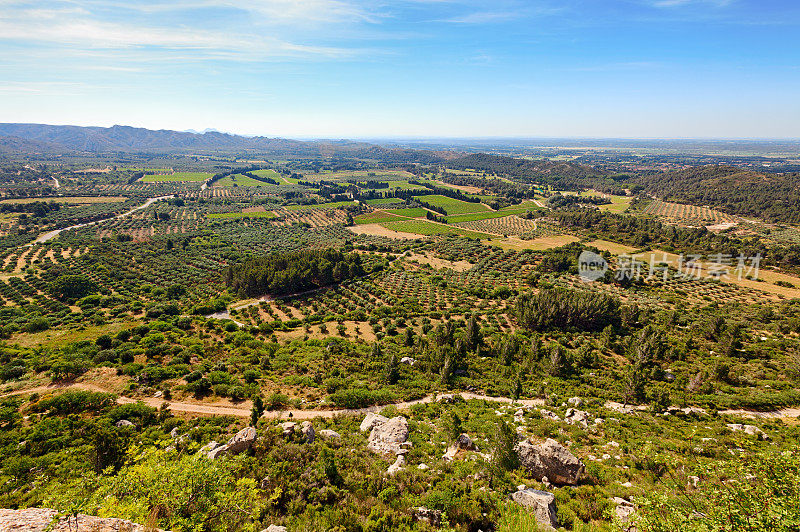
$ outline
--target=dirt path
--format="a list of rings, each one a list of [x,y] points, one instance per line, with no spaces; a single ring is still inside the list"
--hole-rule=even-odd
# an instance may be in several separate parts
[[[141,205],[137,206],[126,212],[112,217],[97,221],[78,224],[44,233],[38,237],[31,243],[25,245],[25,247],[29,247],[35,244],[46,242],[54,238],[64,231],[98,224],[128,216],[140,210],[144,209],[157,201],[173,198],[175,195],[167,195],[158,197],[150,198]]]
[[[161,398],[149,398],[135,399],[119,395],[117,401],[120,405],[141,402],[155,408],[160,408],[165,402],[171,411],[177,413],[201,415],[225,415],[245,418],[249,418],[252,404],[248,401],[243,402],[238,406],[233,406],[167,401]],[[295,409],[265,412],[263,417],[267,419],[278,419],[285,418],[300,419],[331,418],[338,415],[362,415],[372,412],[378,412],[388,406],[393,406],[400,410],[406,410],[417,404],[427,404],[433,402],[444,394],[426,396],[420,399],[396,403],[392,405],[379,405],[356,409],[301,410]],[[46,385],[0,394],[0,399],[11,396],[37,393],[39,394],[72,389],[107,393],[107,390],[99,386],[85,383],[67,383]],[[742,410],[720,410],[718,414],[767,419],[794,418],[800,416],[800,408],[785,408],[779,410],[762,412]],[[507,397],[493,397],[467,392],[453,392],[453,395],[459,395],[465,400],[483,400],[497,403],[518,405],[522,407],[542,406],[546,403],[541,399],[521,399],[516,401]],[[626,406],[619,403],[607,402],[605,407],[613,410],[615,406],[619,407]],[[648,408],[644,406],[630,406],[631,411],[643,411]]]
[[[177,413],[204,415],[226,415],[238,417],[249,418],[251,406],[251,402],[244,402],[239,406],[227,406],[208,404],[201,404],[172,401],[166,401],[161,398],[150,398],[136,399],[120,396],[116,399],[119,404],[127,404],[141,402],[155,408],[160,408],[165,402],[171,411]],[[291,418],[296,419],[330,418],[339,415],[358,415],[373,412],[378,412],[388,405],[378,405],[359,409],[299,410],[266,411],[262,417],[269,419]],[[0,395],[0,398],[11,396],[36,393],[42,394],[54,391],[71,389],[98,392],[109,392],[99,386],[83,383],[71,383],[41,386],[22,390],[18,390]],[[507,404],[513,404],[521,406],[538,406],[543,405],[544,401],[540,399],[522,400],[514,401],[510,398],[500,397],[492,397],[466,392],[460,392],[461,397],[466,400],[484,400]],[[405,410],[416,404],[426,404],[434,401],[436,396],[430,395],[420,399],[397,403],[392,405],[401,410]]]

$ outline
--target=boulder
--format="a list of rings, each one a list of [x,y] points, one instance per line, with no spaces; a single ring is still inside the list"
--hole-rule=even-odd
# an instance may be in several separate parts
[[[203,446],[199,449],[198,454],[202,455],[206,455],[215,449],[216,449],[222,445],[217,442],[212,440],[212,441],[207,444]]]
[[[554,529],[558,527],[557,512],[554,493],[532,489],[531,488],[515,492],[511,495],[511,499],[516,503],[531,510],[538,523],[549,529]]]
[[[388,468],[387,472],[391,477],[395,474],[400,471],[405,464],[405,456],[401,454],[402,455],[397,455],[395,462]]]
[[[297,426],[297,423],[288,421],[280,424],[279,426],[281,427],[283,436],[289,436],[293,434]]]
[[[443,512],[439,510],[431,509],[424,507],[413,508],[413,520],[426,523],[434,527],[438,527],[441,525]]]
[[[180,433],[177,427],[176,427],[172,429],[170,433],[171,438],[175,439],[179,437]]]
[[[585,428],[589,427],[588,426],[589,420],[589,413],[584,411],[573,409],[575,408],[568,408],[566,412],[564,420],[569,424],[577,424]]]
[[[581,406],[583,402],[582,398],[578,397],[572,397],[567,400],[568,404],[573,407],[577,408]]]
[[[82,514],[66,516],[52,509],[46,508],[27,508],[19,510],[0,509],[0,532],[41,532],[46,530],[53,532],[87,531],[98,532],[143,532],[147,531],[162,532],[161,530],[138,524],[124,519],[92,516]]]
[[[745,425],[737,423],[731,424],[726,424],[730,431],[737,432],[744,432],[749,435],[753,435],[766,436],[766,434],[759,428],[753,425]]]
[[[460,451],[476,450],[477,448],[474,443],[467,434],[461,433],[453,444],[449,446],[443,457],[444,461],[452,461]]]
[[[319,431],[320,436],[321,436],[325,439],[332,440],[336,440],[341,439],[341,435],[337,432],[333,430],[329,429],[323,429]]]
[[[287,528],[288,527],[271,524],[268,528],[261,532],[287,532]]]
[[[134,427],[135,425],[131,422],[127,420],[123,419],[121,420],[120,420],[116,423],[116,427]]]
[[[228,452],[232,454],[238,454],[245,450],[250,448],[257,438],[257,430],[253,427],[246,427],[240,431],[229,440],[226,445],[228,448]]]
[[[541,409],[540,411],[543,417],[550,419],[554,421],[561,421],[560,417],[555,413],[551,411],[545,409]]]
[[[301,423],[300,430],[304,437],[306,442],[310,444],[314,442],[315,438],[315,431],[313,425],[310,421],[305,421]]]
[[[623,525],[623,530],[632,532],[636,528],[629,526],[625,526],[631,519],[635,511],[635,507],[633,503],[625,499],[618,497],[614,497],[613,501],[615,504],[615,516],[619,524]]]
[[[608,409],[618,413],[625,414],[631,414],[635,413],[636,409],[635,407],[628,405],[611,401],[607,401],[604,406]]]
[[[257,434],[256,429],[252,427],[247,427],[236,434],[224,445],[215,448],[207,453],[208,458],[212,459],[216,459],[223,455],[234,454],[238,454],[250,448],[256,440]]]
[[[365,417],[360,426],[360,432],[366,432],[370,431],[377,426],[387,422],[389,419],[379,414],[369,412]]]
[[[413,358],[409,357],[403,357],[400,359],[400,363],[405,365],[414,366],[416,362],[417,361]]]
[[[560,485],[576,485],[584,471],[584,464],[564,447],[553,439],[547,439],[543,444],[533,444],[526,440],[519,442],[515,447],[521,463],[532,477],[540,480],[546,476],[550,482]]]
[[[406,418],[402,416],[397,416],[373,428],[370,434],[367,446],[372,452],[383,454],[399,454],[400,450],[408,447],[402,445],[407,441],[409,433],[408,424]]]

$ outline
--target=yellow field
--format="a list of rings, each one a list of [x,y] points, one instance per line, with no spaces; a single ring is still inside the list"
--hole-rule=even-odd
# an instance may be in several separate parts
[[[511,237],[503,239],[494,239],[487,242],[486,244],[497,245],[506,250],[523,250],[528,249],[541,251],[566,245],[570,243],[579,241],[579,238],[571,235],[556,235],[552,236],[543,237],[532,240],[525,240]]]
[[[587,246],[592,246],[604,251],[608,251],[614,255],[629,254],[636,250],[636,248],[629,246],[604,240],[595,240],[587,243]]]

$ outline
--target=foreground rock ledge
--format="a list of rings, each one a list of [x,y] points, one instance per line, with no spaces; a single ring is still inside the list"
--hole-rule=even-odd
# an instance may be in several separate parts
[[[80,514],[76,517],[67,518],[62,516],[54,527],[50,527],[59,512],[46,508],[29,508],[20,510],[0,509],[0,532],[68,532],[78,530],[85,530],[95,532],[166,532],[156,529],[151,529],[124,519],[112,518],[104,518]]]

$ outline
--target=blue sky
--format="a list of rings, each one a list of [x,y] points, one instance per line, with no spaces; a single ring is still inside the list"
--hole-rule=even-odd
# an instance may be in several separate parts
[[[179,130],[212,128],[238,133],[293,137],[484,137],[491,136],[800,138],[800,2],[789,0],[411,0],[392,1],[336,0],[36,0],[0,0],[0,121],[98,125],[122,124]]]

